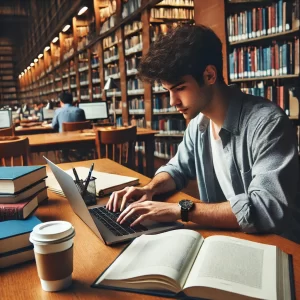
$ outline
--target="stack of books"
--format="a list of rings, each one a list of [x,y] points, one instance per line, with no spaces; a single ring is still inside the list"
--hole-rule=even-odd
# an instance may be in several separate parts
[[[29,240],[29,236],[31,232],[35,226],[42,222],[35,216],[31,216],[24,220],[12,220],[0,222],[0,269],[28,261],[33,260],[34,258],[33,246]]]
[[[42,222],[37,217],[32,215],[40,203],[48,199],[45,179],[47,176],[45,166],[19,166],[15,167],[0,167],[0,269],[34,259],[33,245],[29,242],[29,236],[34,226]]]
[[[12,220],[23,220],[30,216],[40,203],[47,199],[47,189],[45,181],[46,176],[46,170],[45,166],[20,166],[16,167],[0,167],[0,228],[1,226],[1,221]]]

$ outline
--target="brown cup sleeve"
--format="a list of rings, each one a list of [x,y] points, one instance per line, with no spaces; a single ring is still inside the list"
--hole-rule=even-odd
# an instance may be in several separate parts
[[[73,245],[72,247],[64,251],[59,252],[55,253],[45,254],[35,253],[35,256],[37,267],[39,278],[47,281],[51,281],[58,280],[68,277],[73,271]]]

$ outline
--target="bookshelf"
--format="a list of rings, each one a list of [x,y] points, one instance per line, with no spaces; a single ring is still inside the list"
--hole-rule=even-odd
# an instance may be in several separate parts
[[[15,48],[11,40],[3,37],[0,40],[0,102],[1,106],[9,104],[17,103],[17,92],[18,92],[16,80],[15,67],[15,58],[14,56]]]
[[[90,0],[85,2],[88,8],[86,12],[79,16],[75,15],[63,23],[71,25],[67,30],[57,33],[57,39],[49,41],[50,49],[44,50],[43,57],[39,58],[32,69],[33,76],[31,82],[27,73],[19,79],[22,99],[30,102],[56,100],[59,93],[64,90],[72,93],[74,101],[78,102],[97,101],[108,101],[111,116],[113,95],[116,100],[117,125],[136,125],[140,127],[156,129],[160,131],[156,142],[168,145],[165,152],[172,156],[177,145],[182,140],[183,132],[186,127],[186,122],[180,113],[169,106],[169,97],[167,91],[157,84],[142,83],[137,76],[137,70],[141,57],[147,53],[151,43],[160,35],[181,23],[193,23],[194,15],[193,0],[153,0],[149,1],[143,0]],[[119,88],[114,92],[110,91],[104,92],[105,81],[110,77],[114,78]]]
[[[264,97],[278,104],[287,114],[296,125],[299,125],[299,104],[297,99],[293,95],[292,90],[296,87],[300,87],[299,39],[300,25],[299,0],[248,1],[248,2],[235,0],[229,1],[225,2],[226,28],[227,34],[228,72],[229,83],[238,84],[244,92]]]

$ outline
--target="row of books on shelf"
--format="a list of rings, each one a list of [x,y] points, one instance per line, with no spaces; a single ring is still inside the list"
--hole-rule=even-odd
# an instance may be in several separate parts
[[[135,21],[130,24],[125,25],[124,28],[124,34],[125,36],[142,29],[142,22],[140,21]]]
[[[123,3],[122,10],[122,17],[123,19],[127,17],[139,8],[141,7],[141,0],[128,0],[128,1]]]
[[[176,153],[178,149],[179,143],[180,145],[181,140],[177,141],[171,140],[173,141],[163,140],[163,141],[156,139],[155,142],[155,148],[154,155],[158,157],[163,158],[169,159],[173,157]]]
[[[152,126],[153,130],[157,130],[161,133],[167,132],[173,134],[177,134],[184,133],[184,132],[186,128],[186,122],[184,119],[172,118],[163,118],[161,117],[157,120],[153,120],[152,122]]]
[[[153,96],[153,112],[171,112],[171,111],[175,112],[176,110],[176,108],[175,107],[171,107],[170,103],[170,99],[169,95],[164,94],[160,96],[156,95]]]
[[[267,47],[260,46],[258,47],[247,47],[235,48],[229,55],[229,65],[230,79],[247,78],[265,76],[273,76],[293,74],[299,75],[300,71],[299,46],[299,37],[295,37],[293,43],[292,41],[285,43],[274,42],[273,44]]]
[[[144,99],[143,98],[137,99],[139,98],[135,98],[133,99],[132,99],[128,101],[128,105],[129,111],[132,110],[136,110],[137,114],[138,113],[145,110],[144,101]]]
[[[133,116],[130,121],[130,125],[135,126],[137,126],[139,128],[146,128],[146,121],[144,117],[138,118],[137,119]]]
[[[134,56],[128,59],[126,59],[125,64],[126,62],[126,67],[127,71],[130,70],[134,69],[136,70],[138,68],[140,60],[140,58],[136,56]]]
[[[117,37],[115,33],[115,32],[113,33],[109,36],[103,39],[103,47],[104,49],[107,48],[111,47],[117,43],[118,41]]]
[[[299,114],[299,107],[300,103],[296,96],[296,89],[300,89],[300,88],[283,86],[265,86],[262,82],[253,87],[248,87],[242,86],[241,89],[245,93],[263,97],[270,100],[275,103],[279,106],[292,118],[297,118],[298,120]]]
[[[159,8],[152,8],[150,14],[151,18],[156,19],[186,19],[193,20],[194,18],[194,10],[189,8],[167,8],[161,7]]]
[[[227,17],[227,25],[229,40],[231,42],[239,41],[263,36],[287,31],[294,29],[299,28],[300,24],[299,7],[299,0],[290,0],[286,1],[278,0],[278,1],[263,7],[256,7],[237,13],[235,13]]]
[[[144,87],[143,83],[140,79],[136,78],[129,78],[127,81],[127,88],[128,92],[132,90],[142,90]]]
[[[137,34],[139,35],[134,35],[129,38],[125,39],[124,44],[125,49],[125,53],[126,55],[126,50],[128,50],[136,46],[141,44],[142,46],[142,34]]]

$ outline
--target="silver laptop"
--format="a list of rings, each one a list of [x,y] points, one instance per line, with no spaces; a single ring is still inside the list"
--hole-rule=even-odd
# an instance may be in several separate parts
[[[143,234],[152,234],[159,233],[175,229],[182,228],[184,224],[177,222],[161,223],[150,221],[146,221],[134,227],[129,226],[133,220],[131,220],[125,224],[120,224],[115,221],[120,213],[114,213],[106,209],[104,205],[98,205],[87,207],[74,182],[72,177],[48,159],[44,157],[61,187],[73,210],[82,220],[105,244],[109,245],[117,243],[129,241]]]

